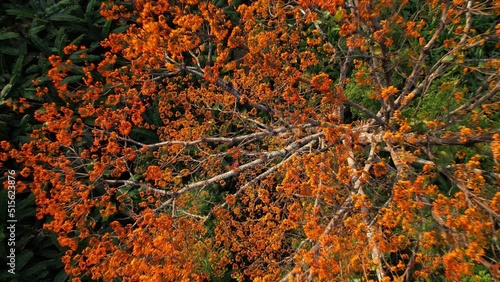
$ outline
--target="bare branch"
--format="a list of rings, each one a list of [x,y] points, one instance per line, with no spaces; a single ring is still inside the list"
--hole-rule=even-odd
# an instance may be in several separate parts
[[[410,89],[415,83],[422,67],[428,51],[430,50],[435,43],[439,37],[444,28],[447,21],[447,15],[449,4],[445,4],[445,5],[442,11],[440,21],[438,26],[432,37],[421,50],[419,57],[415,63],[414,62],[414,67],[412,73],[408,77],[400,95],[395,102],[394,110],[399,108],[401,104],[406,98],[410,93]]]
[[[262,157],[231,170],[213,177],[209,179],[193,183],[186,186],[181,189],[173,194],[172,198],[166,201],[159,207],[154,212],[158,212],[171,203],[177,196],[195,188],[206,186],[239,174],[242,172],[255,167],[260,164],[264,163],[265,161],[275,159],[275,158],[285,156],[294,150],[318,138],[324,134],[321,132],[319,133],[313,134],[305,137],[294,142],[289,145],[281,150],[268,152],[262,155]]]
[[[170,195],[174,194],[170,191],[163,190],[155,188],[145,184],[126,180],[116,180],[104,179],[103,181],[110,184],[120,184],[136,186],[142,188],[144,188],[155,193],[157,193],[163,195]]]
[[[481,97],[477,99],[471,99],[464,104],[458,108],[449,113],[451,114],[449,115],[457,115],[445,123],[448,125],[453,123],[459,120],[464,116],[471,112],[474,109],[479,107],[485,103],[488,100],[492,98],[499,93],[500,89],[500,81],[497,81],[497,82],[493,88]],[[479,91],[483,87],[480,87]]]
[[[362,185],[364,182],[363,178],[370,174],[369,173],[370,168],[372,167],[375,156],[376,144],[374,143],[370,146],[370,151],[360,176],[358,174],[356,163],[352,149],[351,147],[349,151],[350,155],[348,159],[348,164],[353,171],[353,177],[350,183],[353,183],[353,187],[352,191],[356,191],[356,194],[361,195],[365,194]],[[382,265],[383,254],[380,251],[374,239],[374,234],[373,225],[369,223],[368,217],[369,213],[368,209],[362,206],[361,210],[364,214],[363,221],[367,227],[368,230],[366,235],[369,243],[371,246],[371,255],[374,261],[378,262],[378,266],[376,270],[377,276],[379,281],[382,281],[386,275]]]
[[[263,173],[260,174],[244,185],[239,188],[237,192],[232,195],[237,196],[239,195],[252,185],[261,180],[275,171],[286,163],[294,157],[298,155],[302,150],[313,145],[317,142],[317,140],[313,140],[308,143],[283,160],[279,163],[273,166],[267,170]],[[227,206],[227,202],[225,202],[219,207],[223,208]],[[212,210],[207,216],[207,220],[209,218],[212,213]]]
[[[310,249],[311,252],[315,252],[319,250],[321,247],[321,237],[323,237],[327,234],[332,230],[334,226],[336,226],[338,222],[352,207],[353,201],[351,197],[348,197],[344,202],[341,207],[337,210],[331,219],[320,237],[320,238],[316,244]],[[290,276],[292,275],[292,271],[289,271],[280,281],[280,282],[284,282],[289,281]]]
[[[349,100],[345,100],[344,103],[357,109],[371,117],[375,119],[379,125],[386,125],[386,123],[378,116],[366,108],[361,105],[358,104]]]
[[[257,138],[270,135],[276,135],[284,133],[291,130],[300,128],[301,129],[315,127],[315,125],[310,124],[306,123],[298,126],[290,126],[282,127],[274,129],[271,128],[264,131],[257,132],[249,134],[232,137],[206,137],[191,141],[184,141],[176,140],[166,141],[150,144],[145,144],[134,140],[128,137],[123,137],[119,136],[115,137],[119,140],[126,141],[148,149],[153,149],[159,147],[172,145],[194,146],[203,143],[221,143],[234,144],[240,142]],[[105,133],[105,131],[100,129],[92,129],[94,130]]]
[[[458,187],[461,192],[465,195],[468,202],[469,206],[473,206],[472,200],[475,204],[479,206],[497,220],[500,220],[500,215],[483,202],[476,194],[470,192],[470,191],[465,184],[446,168],[441,166],[436,166],[437,169],[442,173],[453,183]],[[433,160],[433,156],[431,152],[424,148],[421,149]]]

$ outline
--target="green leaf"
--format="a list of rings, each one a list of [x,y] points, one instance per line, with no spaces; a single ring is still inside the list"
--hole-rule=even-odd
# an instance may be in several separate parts
[[[452,163],[454,159],[454,156],[448,152],[446,151],[438,151],[436,154],[436,161],[435,159],[436,164],[441,165],[439,166],[445,167]]]
[[[446,56],[442,58],[442,62],[451,62],[456,58],[452,55],[446,55]]]
[[[70,44],[77,45],[79,45],[82,40],[88,35],[85,34],[83,34],[79,36],[72,41],[71,42]]]
[[[49,19],[51,21],[61,21],[72,22],[76,24],[82,23],[81,22],[82,20],[78,17],[71,15],[60,13],[50,16]]]
[[[71,84],[73,83],[80,82],[83,76],[81,75],[72,75],[74,76],[69,76],[65,78],[62,80],[62,84]]]
[[[7,96],[10,91],[12,87],[12,84],[8,83],[10,84],[5,85],[2,90],[0,94],[0,99],[2,99],[2,100]]]
[[[86,8],[85,14],[86,12],[86,16],[89,20],[91,14],[92,14],[93,11],[96,3],[96,0],[90,0]]]
[[[19,210],[19,208],[16,212],[16,220],[20,221],[24,219],[24,218],[31,217],[36,215],[36,211],[35,208],[28,208],[30,209],[25,209]],[[20,139],[23,136],[19,136]]]
[[[32,193],[30,193],[28,197],[16,203],[16,207],[18,210],[22,210],[29,206],[34,206],[35,202],[35,195]],[[29,117],[29,115],[25,115],[21,120],[20,125],[27,122],[27,120]]]
[[[65,248],[61,247],[57,239],[57,233],[53,232],[50,232],[50,238],[52,242],[57,248],[60,252],[64,252],[66,251]]]
[[[46,29],[46,26],[45,25],[41,25],[39,26],[35,26],[29,29],[28,31],[28,35],[33,36],[31,35],[35,35],[42,31]]]
[[[13,9],[9,9],[5,10],[6,14],[15,16],[18,18],[26,17],[27,18],[33,18],[34,14],[34,11],[30,9],[24,8],[11,8]]]
[[[43,250],[43,252],[40,252],[39,256],[46,258],[56,258],[60,256],[61,255],[60,252],[57,251],[53,249],[45,249],[47,250]]]
[[[125,32],[128,28],[130,26],[126,25],[124,25],[119,27],[118,27],[112,30],[112,33],[121,33]]]
[[[17,282],[19,277],[19,271],[18,273],[16,269],[15,275],[13,275],[10,273],[6,271],[2,271],[0,274],[0,281],[12,281]]]
[[[68,10],[71,10],[73,4],[71,0],[60,0],[55,4],[54,4],[51,6],[46,8],[45,11],[46,14],[50,14],[63,10],[67,10],[63,7],[66,6],[71,6],[69,7],[70,9]]]
[[[19,38],[21,37],[18,33],[14,32],[3,32],[5,33],[0,33],[0,40],[4,40],[8,39]]]
[[[52,81],[51,79],[46,76],[43,76],[38,78],[38,82],[40,85],[48,83]]]
[[[16,48],[5,46],[0,46],[0,53],[1,53],[12,56],[18,56],[20,51],[20,50]]]
[[[342,8],[340,7],[337,11],[333,17],[334,21],[338,23],[340,22],[342,18],[344,13]]]
[[[0,191],[0,207],[7,207],[8,195],[8,190],[3,189],[1,190]],[[2,223],[5,223],[7,218],[7,209],[5,208],[1,208],[0,211],[0,219]],[[5,177],[1,177],[4,179],[5,179]]]
[[[39,65],[35,64],[30,66],[24,71],[29,74],[35,73],[38,73],[39,69]]]
[[[23,117],[19,123],[19,127],[22,128],[26,127],[30,127],[29,121],[30,117],[30,115],[28,114],[24,115]],[[33,198],[33,205],[34,203],[34,196]]]
[[[121,195],[128,194],[128,193],[132,188],[132,186],[131,185],[127,185],[119,189],[119,192]],[[131,177],[132,178],[128,180],[130,181],[135,181],[134,177]]]
[[[67,36],[64,28],[60,28],[58,33],[55,39],[54,44],[56,48],[58,53],[61,55],[63,55],[63,49],[65,46],[65,41],[67,40]]]
[[[113,21],[109,20],[104,24],[104,26],[101,31],[101,36],[102,38],[106,38],[109,34],[112,22]]]
[[[28,262],[33,256],[34,254],[32,251],[28,250],[23,250],[16,258],[16,271],[18,271],[22,269]]]
[[[22,271],[22,275],[26,277],[28,277],[37,274],[37,279],[38,278],[42,278],[44,277],[39,277],[38,274],[48,271],[47,263],[44,261],[37,263],[34,265]]]
[[[74,63],[76,64],[84,62],[87,62],[99,60],[101,59],[101,56],[97,55],[93,55],[91,54],[87,55],[86,54],[84,58],[80,58],[80,56],[82,53],[82,51],[78,51],[70,55],[69,59]]]
[[[23,225],[18,225],[16,228],[16,249],[21,250],[25,250],[28,243],[35,236],[31,234],[33,230],[25,228],[27,227]]]
[[[41,51],[45,54],[47,54],[47,55],[51,53],[49,47],[48,49],[47,43],[38,36],[36,35],[34,35],[30,37],[30,38],[33,44]]]
[[[101,59],[101,56],[99,55],[94,55],[90,54],[85,56],[85,61],[96,61]]]
[[[67,280],[68,276],[64,270],[61,270],[61,272],[60,270],[56,276],[55,275],[54,282],[63,282]]]
[[[21,75],[23,62],[24,60],[24,55],[22,55],[17,58],[17,59],[12,72],[14,76],[17,75]]]

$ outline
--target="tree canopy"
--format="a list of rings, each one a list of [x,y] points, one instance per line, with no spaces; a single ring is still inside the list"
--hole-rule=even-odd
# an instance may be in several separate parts
[[[18,150],[6,141],[1,142],[1,160],[13,159],[24,167],[21,174],[29,180],[25,186],[36,195],[37,218],[46,222],[43,227],[56,233],[59,244],[67,249],[62,260],[72,280],[175,281],[215,280],[296,281],[334,281],[357,280],[391,281],[489,279],[500,279],[499,231],[500,191],[499,69],[500,1],[314,0],[282,1],[117,0],[102,2],[100,12],[107,21],[119,27],[100,42],[101,60],[91,56],[88,45],[70,44],[49,57],[48,81],[38,81],[36,96],[44,102],[34,112],[35,124],[28,140]],[[49,88],[56,88],[58,96],[48,96]]]

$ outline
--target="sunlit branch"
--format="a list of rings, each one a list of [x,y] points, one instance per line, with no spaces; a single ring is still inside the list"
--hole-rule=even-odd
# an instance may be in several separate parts
[[[395,101],[393,110],[400,110],[410,104],[409,102],[413,100],[417,96],[425,94],[428,88],[435,79],[442,75],[444,70],[448,67],[449,63],[444,61],[443,63],[444,55],[434,67],[436,69],[429,75],[424,78],[423,81],[416,86],[413,91],[407,95],[400,95]]]
[[[203,221],[207,220],[208,216],[202,216],[190,213],[185,211],[181,209],[177,209],[177,211],[191,217],[203,220]]]
[[[479,199],[477,195],[471,192],[464,183],[460,180],[451,172],[447,168],[440,166],[435,167],[448,178],[452,183],[456,185],[459,189],[466,197],[469,206],[475,205],[470,201],[472,200],[475,204],[479,206],[497,220],[500,220],[500,215],[493,210],[480,199]],[[428,149],[422,148],[423,151],[429,156],[431,160],[434,159],[433,155]]]
[[[466,239],[464,234],[456,231],[452,228],[448,226],[444,220],[437,214],[433,208],[431,208],[431,215],[434,220],[438,225],[439,227],[444,233],[452,235],[456,240],[458,242],[467,249],[469,246]],[[493,264],[485,259],[482,255],[479,259],[480,263],[484,265],[485,267],[491,271]],[[432,205],[429,200],[425,195],[421,195],[420,194],[419,199],[427,205],[432,206]]]
[[[464,104],[458,108],[450,112],[450,116],[456,115],[448,121],[447,120],[447,125],[453,123],[457,121],[469,113],[474,109],[479,107],[499,93],[500,89],[500,81],[497,81],[497,82],[494,87],[481,97],[476,99],[471,99]],[[482,89],[482,87],[479,88]]]
[[[266,161],[285,156],[294,150],[302,146],[323,135],[321,131],[320,133],[313,134],[305,137],[294,142],[289,145],[281,150],[268,152],[262,155],[262,157],[231,170],[213,177],[209,179],[201,181],[196,182],[183,187],[183,188],[173,194],[171,198],[163,203],[162,205],[155,210],[155,212],[159,212],[165,207],[172,203],[176,196],[184,193],[195,188],[202,187],[206,186],[237,175],[249,169],[254,168],[258,165],[262,164]]]
[[[495,130],[491,132],[475,135],[461,137],[459,133],[454,133],[450,135],[452,136],[446,137],[439,137],[428,135],[425,139],[417,141],[413,144],[418,145],[460,145],[464,146],[471,145],[478,143],[489,142],[494,142],[493,135],[500,133],[500,130]]]
[[[265,131],[261,131],[249,134],[232,137],[206,137],[191,141],[184,141],[176,140],[166,141],[150,144],[145,144],[141,142],[132,139],[128,137],[123,137],[119,136],[115,137],[119,140],[126,141],[137,145],[143,148],[152,149],[164,146],[173,145],[194,146],[203,143],[222,143],[233,144],[265,136],[273,135],[277,135],[296,129],[303,129],[312,127],[316,126],[308,123],[297,126],[292,126],[282,127],[274,129],[270,129]],[[93,129],[100,132],[105,132],[104,130]]]
[[[349,100],[345,100],[343,103],[353,107],[357,109],[371,117],[375,119],[379,125],[385,125],[386,123],[378,116],[366,108],[361,105],[358,104]]]
[[[240,100],[242,96],[240,92],[236,89],[233,87],[231,83],[220,78],[217,78],[215,82],[216,85],[233,95],[233,96],[239,100]],[[271,108],[261,104],[255,103],[249,103],[251,106],[263,112],[274,113],[275,113],[275,110]],[[200,69],[192,67],[187,67],[186,69],[187,71],[196,75],[200,77],[203,77],[203,71]]]
[[[472,20],[471,18],[472,14],[472,10],[471,10],[473,2],[472,0],[468,0],[466,8],[465,7],[466,13],[465,18],[466,20],[463,32],[462,37],[458,45],[461,45],[466,42],[467,36],[470,31]]]
[[[491,172],[480,169],[475,168],[471,170],[473,171],[472,172],[481,174],[485,176],[489,177],[495,180],[493,181],[500,180],[500,174],[498,173]],[[430,165],[434,167],[436,167],[437,166],[435,162],[423,159],[418,158],[413,162],[426,165]],[[451,164],[445,167],[448,169],[452,168]]]
[[[412,73],[407,77],[406,82],[399,96],[395,101],[395,104],[393,110],[396,110],[400,108],[402,102],[406,100],[410,92],[411,87],[415,84],[428,52],[433,46],[438,39],[446,24],[447,20],[447,16],[449,5],[450,4],[446,3],[443,8],[439,24],[436,30],[431,38],[422,49],[420,53],[419,57],[415,63]]]
[[[325,229],[320,236],[320,238],[312,248],[311,246],[310,252],[317,252],[321,247],[321,238],[332,231],[333,227],[337,225],[339,220],[348,212],[352,209],[353,201],[351,197],[348,197],[344,202],[341,207],[337,210],[330,220]],[[289,271],[280,281],[280,282],[284,282],[289,281],[290,276],[292,275],[292,271]],[[307,238],[303,241],[308,240]]]
[[[354,153],[350,147],[349,150],[350,155],[347,160],[349,166],[353,172],[353,176],[351,182],[353,185],[352,191],[356,191],[355,193],[359,195],[365,195],[363,188],[364,178],[368,177],[370,168],[372,167],[375,156],[376,145],[377,144],[373,143],[370,148],[370,152],[363,168],[360,176],[357,169],[356,160],[355,162]],[[378,263],[378,266],[376,270],[377,276],[379,281],[382,281],[386,274],[383,268],[382,263],[383,255],[380,251],[374,239],[374,234],[373,225],[369,222],[368,218],[369,212],[367,208],[363,207],[361,209],[364,214],[363,221],[368,229],[366,236],[367,236],[368,242],[371,247],[371,253],[372,259]]]
[[[118,184],[129,185],[138,187],[146,189],[155,193],[157,193],[163,195],[172,195],[173,193],[174,192],[158,189],[142,183],[138,183],[133,181],[125,180],[119,180],[103,179],[103,181],[109,184]]]
[[[281,167],[290,160],[296,156],[307,147],[313,146],[317,141],[318,140],[313,140],[308,143],[302,147],[297,150],[285,159],[281,161],[264,172],[255,177],[251,180],[239,188],[238,191],[233,194],[234,196],[238,196],[239,195],[252,185],[263,179]],[[224,208],[228,205],[225,201],[220,207]]]

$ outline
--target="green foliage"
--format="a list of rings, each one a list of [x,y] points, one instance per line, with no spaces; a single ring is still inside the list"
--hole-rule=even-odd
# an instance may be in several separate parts
[[[2,89],[0,96],[0,110],[3,114],[0,118],[1,129],[0,138],[5,139],[10,136],[14,145],[19,146],[30,139],[26,136],[33,123],[33,113],[43,100],[35,95],[36,87],[32,82],[37,79],[41,87],[46,86],[53,90],[46,75],[50,65],[47,59],[52,54],[63,55],[63,48],[69,44],[86,44],[93,47],[87,52],[98,49],[100,40],[109,33],[110,24],[105,21],[100,15],[98,1],[94,0],[84,4],[74,0],[57,1],[49,0],[33,0],[31,1],[8,1],[1,4],[0,20],[3,24],[0,30],[0,89]],[[14,111],[19,99],[25,99],[25,103],[31,108],[26,111],[31,115],[25,115],[16,113],[6,106],[14,103]],[[75,81],[75,77],[70,77],[64,82],[71,83]],[[57,100],[57,93],[49,93],[53,100]],[[108,31],[103,33],[102,29],[107,23]],[[99,59],[101,56],[93,56],[86,59]]]
[[[0,272],[0,281],[64,281],[67,277],[62,268],[62,263],[59,258],[65,250],[57,246],[49,234],[41,231],[42,223],[36,220],[35,215],[35,198],[33,194],[29,193],[18,193],[16,196],[16,208],[15,213],[17,222],[15,232],[16,266],[14,275],[6,271]],[[5,261],[10,248],[7,244],[8,231],[6,227],[8,217],[7,210],[7,190],[0,190],[0,205],[2,208],[0,212],[0,258],[2,265],[6,265],[7,261]],[[5,179],[2,176],[2,183]]]
[[[485,282],[494,281],[492,276],[487,268],[481,265],[478,265],[474,267],[474,275],[471,277],[464,277],[464,282]]]
[[[370,88],[366,86],[362,86],[358,85],[355,81],[351,81],[345,86],[344,93],[348,99],[354,102],[364,106],[373,113],[377,112],[380,108],[380,103],[376,100],[368,98],[370,96],[366,94]],[[352,114],[352,120],[363,120],[369,118],[366,114],[354,108],[351,108]]]
[[[30,140],[29,133],[35,126],[34,113],[44,102],[59,101],[58,94],[49,82],[50,80],[46,75],[50,65],[48,59],[50,55],[63,55],[63,48],[70,44],[87,46],[87,58],[73,61],[83,65],[85,61],[101,59],[100,41],[108,35],[114,27],[111,21],[107,21],[99,14],[100,1],[54,0],[17,0],[2,1],[0,6],[0,140],[7,140],[17,149]],[[68,277],[64,271],[60,256],[66,251],[59,246],[55,237],[41,230],[45,219],[40,222],[35,216],[35,203],[34,195],[30,193],[19,193],[16,198],[16,276],[4,271],[0,275],[0,281],[66,281]],[[7,191],[3,190],[0,193],[0,242],[1,265],[5,265],[6,251],[5,233]],[[35,95],[37,86],[32,83],[36,79],[39,87],[48,87],[49,92],[47,98],[43,99]],[[78,73],[78,65],[75,73],[64,81],[70,85],[76,85],[80,81],[82,73]],[[23,169],[8,161],[3,166],[18,171]],[[21,100],[26,107],[20,111],[18,107],[23,107]]]

